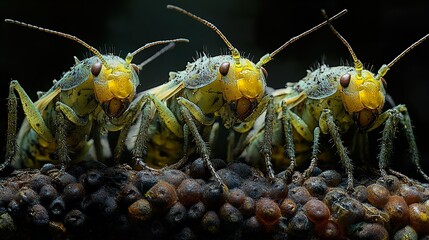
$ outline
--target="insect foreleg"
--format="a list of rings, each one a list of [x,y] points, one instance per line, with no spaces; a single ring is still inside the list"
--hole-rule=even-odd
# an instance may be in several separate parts
[[[269,179],[272,181],[275,178],[272,164],[271,159],[272,153],[272,149],[271,142],[272,144],[273,127],[273,123],[275,115],[274,112],[274,106],[273,99],[271,98],[268,104],[265,119],[264,141],[261,147],[261,153],[263,156],[267,174]]]
[[[405,105],[399,105],[394,109],[399,109],[404,117],[399,119],[404,128],[405,134],[405,135],[410,146],[410,151],[412,159],[412,161],[414,164],[417,170],[426,181],[429,181],[429,177],[422,169],[420,165],[420,159],[414,134],[412,129],[411,120],[409,116],[408,111]]]
[[[195,141],[198,150],[201,155],[204,162],[215,179],[221,186],[226,193],[228,190],[228,188],[217,173],[212,164],[210,160],[210,152],[209,148],[206,143],[203,139],[198,130],[193,118],[192,117],[190,112],[187,108],[186,105],[182,105],[179,101],[180,106],[180,110],[183,118],[191,133]]]
[[[319,120],[319,124],[322,133],[326,134],[329,132],[336,146],[339,155],[346,172],[347,176],[347,191],[351,191],[353,187],[353,166],[351,160],[348,155],[348,152],[341,139],[340,133],[339,132],[338,127],[335,123],[333,115],[331,110],[327,109],[323,109]]]
[[[114,123],[119,126],[122,126],[114,151],[114,160],[116,164],[119,164],[122,153],[125,148],[125,143],[131,126],[135,121],[137,117],[142,116],[147,116],[144,110],[146,107],[146,105],[152,105],[150,104],[146,104],[147,100],[143,98],[139,98],[132,102],[129,107],[120,118],[115,121]],[[152,110],[149,114],[154,114]]]
[[[145,104],[141,115],[142,119],[136,141],[136,143],[132,151],[132,154],[135,160],[135,164],[139,166],[143,169],[148,169],[148,166],[144,163],[143,159],[143,155],[147,154],[146,153],[146,143],[148,139],[149,135],[147,129],[149,129],[149,127],[154,116],[153,108],[152,104],[149,102]]]
[[[379,166],[381,173],[383,177],[387,177],[386,169],[394,175],[398,175],[396,171],[389,169],[389,160],[393,151],[393,142],[397,128],[398,121],[402,124],[404,129],[406,138],[409,144],[410,157],[417,170],[422,177],[427,181],[429,181],[429,177],[423,171],[420,166],[419,161],[420,160],[414,134],[412,130],[411,120],[409,116],[408,111],[405,105],[400,105],[388,110],[379,116],[380,121],[385,121],[385,126],[383,130],[381,142],[381,147],[380,152],[378,156],[379,162]],[[401,178],[405,177],[405,175],[401,174],[400,175]],[[407,176],[405,180],[409,180]]]

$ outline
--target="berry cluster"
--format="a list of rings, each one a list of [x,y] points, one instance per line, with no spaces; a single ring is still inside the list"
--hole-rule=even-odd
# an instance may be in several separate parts
[[[196,159],[182,171],[170,169],[160,173],[133,170],[126,165],[111,167],[92,167],[74,166],[64,173],[48,163],[40,170],[18,170],[0,182],[0,235],[2,239],[26,239],[30,237],[57,239],[102,239],[197,239],[298,239],[393,239],[416,239],[429,236],[429,192],[420,184],[408,185],[393,177],[362,181],[354,187],[354,192],[345,192],[346,181],[337,171],[316,169],[311,177],[304,180],[299,172],[295,172],[292,182],[287,184],[282,177],[284,173],[279,173],[275,181],[268,181],[260,171],[243,163],[226,163],[218,158],[213,161],[217,172],[230,190],[226,193],[211,176],[201,159]]]

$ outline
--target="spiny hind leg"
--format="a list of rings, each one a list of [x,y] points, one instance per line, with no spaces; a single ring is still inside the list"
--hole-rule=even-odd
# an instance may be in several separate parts
[[[17,160],[17,151],[16,134],[17,126],[16,128],[17,118],[17,104],[18,100],[15,94],[15,90],[18,93],[20,101],[22,105],[24,112],[29,124],[34,131],[45,141],[49,144],[54,142],[55,140],[51,132],[48,128],[43,119],[40,112],[25,91],[17,81],[11,81],[9,86],[8,107],[8,124],[6,146],[6,158],[4,163],[0,167],[0,171],[2,171],[13,162]]]
[[[17,99],[14,93],[14,90],[11,88],[9,92],[8,101],[8,121],[7,132],[6,147],[6,151],[5,162],[0,165],[0,172],[2,171],[12,163],[12,161],[15,161],[17,153],[16,133],[17,129]]]
[[[382,133],[381,146],[380,152],[378,156],[379,160],[379,166],[381,174],[385,179],[387,176],[387,171],[407,181],[412,182],[408,177],[404,175],[389,168],[389,160],[391,157],[393,150],[393,142],[397,128],[398,123],[402,124],[403,128],[407,141],[409,145],[410,157],[418,172],[426,181],[429,181],[429,177],[422,169],[420,165],[420,160],[416,142],[414,134],[412,129],[411,120],[409,116],[408,111],[405,105],[400,105],[388,110],[379,116],[379,122],[384,122],[385,126]],[[376,124],[380,125],[381,123],[377,122]]]

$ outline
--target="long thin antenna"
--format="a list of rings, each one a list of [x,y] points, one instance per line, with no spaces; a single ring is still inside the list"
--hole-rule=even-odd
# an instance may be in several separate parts
[[[331,21],[335,20],[346,13],[347,13],[347,9],[343,10],[326,21],[317,25],[310,29],[304,32],[299,35],[292,38],[270,54],[267,54],[261,58],[259,62],[255,66],[260,67],[268,62],[279,52],[294,42],[303,37],[319,29],[327,24],[329,24],[329,21]]]
[[[379,69],[377,74],[375,78],[376,79],[378,80],[382,78],[393,65],[407,53],[424,41],[429,38],[429,34],[426,35],[414,43],[406,49],[400,54],[392,60],[389,64],[385,64]]]
[[[151,47],[157,45],[170,43],[179,42],[189,42],[189,40],[184,38],[177,38],[179,39],[166,40],[162,40],[149,43],[148,43],[141,47],[137,49],[133,52],[132,53],[128,53],[126,59],[125,59],[127,63],[131,63],[132,60],[134,56],[138,53],[143,50]]]
[[[161,55],[170,50],[174,48],[175,44],[173,41],[166,46],[164,47],[160,50],[155,53],[155,54],[148,58],[138,65],[136,65],[139,70],[140,70],[146,65],[157,58]]]
[[[5,22],[10,23],[16,24],[22,26],[34,29],[52,34],[64,37],[72,40],[79,43],[95,54],[100,60],[104,66],[108,67],[108,65],[105,59],[103,58],[101,53],[96,49],[82,40],[78,38],[75,36],[57,31],[48,29],[22,22],[15,20],[9,19],[5,19]]]
[[[406,49],[394,59],[388,64],[386,65],[390,68],[401,58],[415,47],[417,46],[424,41],[429,38],[429,34],[426,35],[414,43]]]
[[[358,59],[350,44],[347,41],[333,26],[328,18],[326,11],[323,8],[322,11],[322,15],[323,15],[326,20],[327,18],[328,25],[332,31],[343,43],[347,48],[353,59],[357,76],[358,79],[362,78],[362,74],[363,66],[362,62]]]
[[[201,18],[179,7],[172,5],[167,5],[167,9],[172,9],[191,17],[196,20],[215,31],[218,34],[228,47],[232,54],[234,60],[237,65],[240,65],[240,56],[239,51],[235,48],[233,46],[223,33],[213,24],[204,19]]]

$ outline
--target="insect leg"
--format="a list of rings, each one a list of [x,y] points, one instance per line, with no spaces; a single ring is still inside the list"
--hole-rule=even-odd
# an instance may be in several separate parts
[[[429,181],[429,177],[422,169],[420,165],[420,160],[414,134],[412,129],[411,120],[407,109],[405,105],[400,105],[394,108],[397,109],[401,112],[403,117],[399,119],[404,128],[405,134],[405,135],[410,146],[410,149],[412,160],[417,170],[426,181]]]
[[[398,121],[403,125],[406,137],[409,144],[410,150],[410,156],[412,161],[420,175],[427,181],[429,181],[429,177],[423,172],[419,163],[419,158],[418,151],[414,135],[412,130],[411,121],[407,109],[405,105],[400,105],[388,110],[379,116],[380,121],[385,121],[385,126],[383,130],[381,142],[382,142],[380,152],[378,156],[379,160],[379,166],[382,177],[387,177],[386,169],[393,174],[410,181],[408,177],[393,170],[389,169],[388,165],[391,154],[393,151],[393,141],[397,128]]]
[[[188,110],[187,105],[184,105],[183,102],[178,99],[179,104],[181,105],[180,108],[181,113],[185,122],[189,129],[191,134],[192,134],[199,152],[202,156],[202,158],[212,175],[215,179],[222,187],[225,192],[227,192],[228,188],[217,173],[212,164],[210,160],[210,152],[209,148],[198,131],[197,127],[192,116],[191,117],[191,112],[192,111]]]
[[[133,151],[133,155],[136,160],[136,164],[140,165],[140,167],[154,171],[158,172],[161,170],[151,168],[144,163],[142,157],[145,153],[145,148],[148,137],[148,130],[155,112],[152,108],[152,102],[155,107],[159,117],[168,129],[170,131],[176,136],[180,138],[184,138],[183,126],[179,122],[174,113],[166,106],[164,102],[151,93],[146,92],[138,96],[138,102],[132,107],[134,114],[130,116],[141,115],[142,119],[136,141]],[[133,121],[133,116],[127,120],[126,119],[121,121],[121,124],[128,124]],[[134,111],[140,109],[138,108],[143,108],[142,112],[140,115],[138,111]]]
[[[7,167],[16,159],[17,155],[17,144],[16,140],[17,122],[17,99],[15,94],[14,93],[13,87],[10,87],[8,99],[8,125],[7,130],[6,151],[5,162],[0,165],[0,172],[1,172]]]
[[[272,97],[268,104],[266,112],[265,121],[264,141],[261,147],[261,153],[263,156],[267,174],[269,179],[271,182],[275,178],[272,164],[271,160],[272,152],[272,147],[271,142],[272,144],[273,125],[274,117],[275,117],[274,110],[274,105]]]
[[[12,80],[10,84],[10,91],[15,90],[18,94],[26,117],[32,129],[43,139],[47,142],[54,142],[54,138],[51,132],[45,123],[39,110],[31,100],[27,94],[21,86],[16,80]]]
[[[137,117],[142,116],[142,110],[147,102],[147,98],[141,97],[145,94],[141,94],[133,100],[128,108],[120,118],[113,121],[112,119],[112,123],[117,126],[122,126],[116,145],[114,149],[114,160],[116,164],[119,164],[122,153],[125,148],[125,144],[132,124],[134,124]],[[154,114],[153,112],[149,114]]]
[[[144,105],[144,108],[141,115],[142,119],[138,134],[137,136],[136,143],[132,151],[132,154],[136,162],[136,165],[140,166],[143,169],[147,169],[157,171],[159,171],[151,168],[150,168],[145,164],[142,157],[146,152],[146,143],[149,137],[147,129],[149,129],[149,127],[154,116],[153,107],[150,101],[148,103]]]
[[[328,109],[324,109],[321,115],[319,120],[319,124],[321,131],[325,134],[329,132],[336,146],[339,155],[346,172],[347,176],[347,191],[351,191],[353,187],[353,180],[354,182],[353,173],[353,166],[351,160],[348,155],[348,152],[341,139],[340,134],[338,128],[335,123],[334,118],[332,114],[332,111]]]
[[[285,151],[286,155],[290,158],[290,164],[288,168],[286,169],[285,174],[285,178],[287,182],[290,177],[291,177],[296,166],[296,159],[294,141],[291,120],[290,111],[287,106],[285,102],[283,102],[282,105],[282,123],[285,136]]]
[[[132,124],[125,124],[121,130],[119,134],[117,142],[114,149],[114,161],[116,165],[120,164],[120,160],[123,150],[124,148],[125,150],[125,145],[126,139],[130,129],[131,125]]]
[[[55,123],[56,127],[55,138],[57,143],[57,147],[56,151],[58,159],[61,165],[61,168],[59,174],[63,174],[68,166],[70,162],[70,159],[68,155],[67,145],[66,138],[66,128],[65,119],[62,111],[60,105],[61,105],[58,101],[56,104],[56,112]]]
[[[17,105],[17,98],[15,94],[15,90],[18,93],[20,101],[22,105],[24,112],[29,124],[34,131],[40,136],[42,140],[49,144],[54,142],[55,140],[51,132],[45,123],[39,110],[29,97],[25,91],[21,86],[18,81],[12,80],[9,85],[8,108],[9,108],[8,115],[8,123],[6,153],[6,158],[4,163],[0,167],[0,171],[2,171],[13,162],[16,160],[18,152],[17,151],[16,134],[17,112],[16,113]]]
[[[312,157],[311,162],[309,167],[305,170],[303,175],[304,179],[309,177],[312,173],[317,165],[317,160],[318,160],[317,156],[319,152],[319,146],[320,132],[320,128],[318,127],[317,126],[314,130],[314,135],[313,133],[314,139],[312,150]]]

